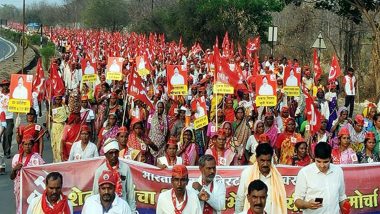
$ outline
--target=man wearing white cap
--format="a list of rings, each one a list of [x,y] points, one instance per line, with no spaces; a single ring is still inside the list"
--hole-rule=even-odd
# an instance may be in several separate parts
[[[112,171],[103,171],[101,175],[98,180],[99,188],[98,186],[99,194],[93,195],[86,199],[84,206],[82,210],[82,214],[100,214],[109,213],[128,214],[132,213],[130,208],[127,202],[123,200],[116,194],[116,190],[117,178]]]
[[[105,141],[104,146],[104,151],[106,159],[106,162],[103,164],[96,170],[94,179],[93,188],[93,194],[98,194],[98,180],[101,175],[103,171],[108,170],[112,171],[114,176],[115,176],[117,181],[115,187],[115,192],[118,196],[126,201],[131,209],[132,213],[134,213],[136,209],[135,194],[133,181],[131,171],[129,167],[126,163],[119,161],[118,157],[119,155],[119,145],[117,140],[110,138]]]

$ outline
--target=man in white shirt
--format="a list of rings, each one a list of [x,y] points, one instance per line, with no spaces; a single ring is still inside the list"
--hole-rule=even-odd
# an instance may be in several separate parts
[[[330,163],[331,161],[331,152],[332,150],[330,145],[324,142],[319,142],[315,148],[315,162],[301,169],[298,173],[294,196],[295,206],[299,209],[303,209],[303,214],[320,214],[327,213],[334,214],[345,213],[347,208],[347,197],[345,193],[345,187],[343,171],[340,167]]]
[[[187,168],[183,165],[175,165],[172,170],[172,177],[171,181],[172,185],[172,189],[170,189],[164,192],[160,193],[157,203],[156,212],[158,214],[175,214],[179,213],[188,214],[199,214],[203,213],[199,202],[198,195],[192,191],[187,189],[186,187],[189,181]]]
[[[117,182],[117,178],[114,175],[112,171],[105,170],[107,171],[103,171],[98,180],[99,187],[98,190],[99,194],[93,195],[86,199],[85,203],[83,207],[82,212],[84,214],[132,214],[131,210],[127,202],[120,198],[115,192],[115,187]]]
[[[6,120],[6,128],[4,132],[2,141],[4,153],[4,156],[8,159],[12,158],[11,157],[11,145],[13,133],[14,126],[13,113],[8,111],[8,106],[10,95],[9,87],[10,83],[7,79],[3,79],[0,85],[2,88],[0,95],[0,109],[5,112]]]
[[[266,204],[268,188],[265,183],[260,180],[254,180],[249,184],[247,198],[250,205],[250,209],[247,211],[242,212],[239,214],[265,214],[267,213],[263,210]]]
[[[89,136],[90,132],[90,128],[86,125],[83,125],[81,128],[80,138],[81,140],[74,143],[70,150],[69,161],[78,160],[82,160],[91,158],[99,156],[97,147],[94,143],[90,142],[90,138]]]
[[[68,213],[73,214],[73,206],[70,200],[68,200],[68,197],[62,193],[63,179],[62,175],[58,172],[50,172],[46,177],[46,189],[43,194],[33,199],[28,207],[27,214],[55,213]]]
[[[235,213],[240,213],[249,209],[249,203],[247,199],[247,190],[250,183],[254,180],[259,179],[267,185],[268,189],[268,198],[267,202],[265,206],[265,210],[268,214],[287,213],[287,209],[286,194],[284,183],[281,175],[272,163],[272,159],[274,152],[272,147],[267,143],[262,143],[257,146],[256,151],[256,162],[244,169],[241,175],[240,182],[237,193],[235,204]]]
[[[354,109],[355,87],[356,89],[356,78],[354,75],[354,69],[350,67],[349,67],[347,71],[348,71],[347,75],[344,76],[343,79],[344,90],[346,95],[345,99],[345,103],[344,106],[348,108],[349,105],[349,117],[352,118]]]
[[[199,168],[202,174],[197,180],[188,184],[190,190],[194,191],[198,196],[203,213],[212,214],[221,214],[221,211],[225,208],[226,188],[223,180],[219,180],[215,179],[216,171],[216,163],[215,159],[212,155],[206,154],[199,159]]]

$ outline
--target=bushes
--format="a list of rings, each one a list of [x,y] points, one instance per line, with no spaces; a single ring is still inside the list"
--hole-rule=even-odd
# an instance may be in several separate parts
[[[40,49],[40,54],[42,58],[43,69],[45,70],[45,71],[49,69],[50,64],[50,60],[55,54],[55,45],[53,43],[49,42],[47,42],[47,45]]]

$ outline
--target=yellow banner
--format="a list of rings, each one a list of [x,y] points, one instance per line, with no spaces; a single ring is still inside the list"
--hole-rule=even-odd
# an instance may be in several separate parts
[[[276,106],[277,102],[277,100],[276,96],[257,96],[256,99],[256,106]]]
[[[174,85],[170,93],[170,95],[188,95],[188,92],[187,85]]]
[[[213,88],[214,93],[221,94],[233,94],[234,92],[234,88],[228,84],[227,84],[218,83],[214,85]]]
[[[83,76],[82,79],[83,82],[95,82],[97,79],[97,75],[95,74],[87,74]]]
[[[142,69],[140,69],[136,72],[142,77],[146,76],[151,73],[150,72],[148,69],[144,68]]]
[[[300,87],[296,86],[285,86],[284,89],[285,93],[286,91],[287,96],[300,96]]]
[[[8,106],[8,110],[9,112],[20,113],[28,113],[30,110],[31,105],[30,100],[18,99],[10,99],[9,102]]]
[[[116,72],[107,72],[107,74],[106,79],[109,80],[122,80],[122,73]]]
[[[198,129],[208,125],[208,119],[207,115],[205,115],[199,118],[194,121],[194,129]]]

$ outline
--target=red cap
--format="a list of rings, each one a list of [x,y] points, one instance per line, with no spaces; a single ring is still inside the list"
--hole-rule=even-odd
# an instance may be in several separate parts
[[[9,80],[5,79],[1,81],[2,86],[3,85],[8,84],[10,84]]]
[[[375,139],[375,134],[372,132],[367,132],[365,136],[365,139]]]
[[[133,125],[139,122],[140,122],[142,121],[138,118],[134,117],[131,121],[131,125],[130,123],[131,127],[133,127]]]
[[[128,131],[128,129],[124,126],[123,126],[118,129],[118,133],[127,133]]]
[[[367,107],[370,108],[377,107],[374,103],[369,103]]]
[[[88,96],[86,95],[84,95],[81,97],[81,101],[87,101],[88,100]]]
[[[107,183],[111,184],[115,186],[116,186],[116,178],[113,174],[112,171],[106,170],[104,171],[103,171],[98,180],[98,184],[99,186]]]
[[[174,166],[173,167],[172,172],[172,176],[175,177],[184,177],[188,175],[188,171],[185,165],[176,165]]]
[[[114,92],[112,92],[110,96],[110,98],[118,98],[117,94]]]
[[[348,135],[349,136],[350,135],[349,131],[346,127],[342,127],[344,128],[341,128],[338,134],[339,138],[340,137],[343,135]]]
[[[34,137],[32,135],[28,134],[29,135],[24,135],[22,139],[22,142],[27,142],[35,140],[34,139]]]
[[[363,127],[364,123],[364,117],[362,115],[358,114],[355,116],[354,122],[355,121],[358,125],[362,125]]]
[[[201,92],[206,90],[207,89],[203,86],[199,88],[198,91]]]
[[[88,125],[82,125],[81,130],[81,132],[90,132],[90,129]]]
[[[306,142],[304,138],[300,136],[301,137],[298,137],[296,142],[298,143],[302,142]]]
[[[269,142],[270,140],[270,139],[268,135],[264,133],[264,134],[259,135],[259,142]]]
[[[172,135],[169,139],[167,144],[172,145],[177,145],[177,138],[173,136]]]
[[[284,106],[281,108],[281,112],[286,111],[290,108],[286,106]]]

